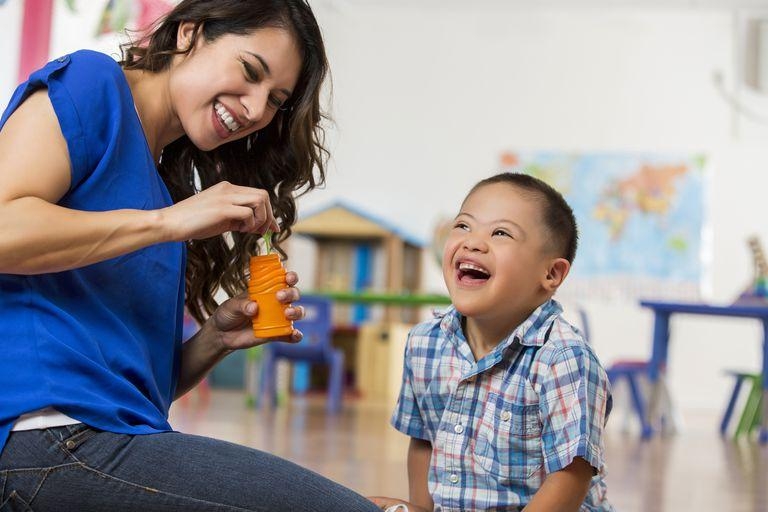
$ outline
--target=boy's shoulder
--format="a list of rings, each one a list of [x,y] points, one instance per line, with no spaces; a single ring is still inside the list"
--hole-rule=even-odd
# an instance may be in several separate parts
[[[599,361],[592,347],[588,342],[581,331],[559,314],[553,317],[551,323],[545,327],[543,325],[541,334],[544,338],[543,343],[537,353],[535,359],[545,364],[550,364],[565,358],[580,358],[584,357]]]
[[[411,334],[420,335],[428,334],[436,330],[439,330],[446,313],[445,311],[437,311],[433,311],[433,317],[418,323],[411,328],[410,332]]]
[[[439,338],[446,338],[450,332],[460,328],[460,319],[452,306],[446,309],[433,311],[433,317],[427,320],[421,322],[412,327],[409,332],[409,339],[411,343],[418,343],[419,340],[427,341]]]

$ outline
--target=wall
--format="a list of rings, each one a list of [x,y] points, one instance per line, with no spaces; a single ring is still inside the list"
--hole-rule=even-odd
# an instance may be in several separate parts
[[[715,87],[714,76],[720,73],[727,89],[735,87],[735,19],[740,11],[718,7],[612,7],[601,1],[595,5],[532,7],[488,1],[465,7],[451,1],[438,10],[409,3],[319,2],[318,15],[326,36],[333,68],[333,163],[327,188],[303,198],[302,205],[311,205],[346,196],[428,239],[433,222],[441,215],[453,215],[469,185],[495,171],[499,153],[506,149],[705,151],[710,157],[707,246],[708,272],[706,297],[716,302],[730,302],[746,283],[752,268],[745,237],[754,232],[768,241],[765,202],[768,129],[733,113]],[[758,368],[760,327],[752,321],[683,317],[672,320],[674,336],[670,354],[670,385],[681,408],[721,409],[731,384],[720,373],[726,367]],[[607,303],[584,301],[592,320],[595,345],[604,362],[627,356],[648,357],[653,318],[634,303]],[[444,289],[438,270],[429,267],[427,288],[436,291]]]
[[[729,303],[750,278],[751,263],[745,239],[755,233],[768,243],[765,194],[768,183],[768,128],[732,111],[715,86],[715,75],[723,76],[725,90],[736,90],[738,4],[685,2],[664,3],[617,2],[548,2],[542,7],[532,7],[523,2],[388,2],[341,0],[314,0],[313,5],[325,35],[333,71],[332,116],[328,134],[333,156],[326,188],[301,199],[301,209],[309,209],[345,197],[427,240],[437,217],[454,214],[469,185],[495,171],[500,151],[511,149],[705,151],[711,158],[707,207],[707,299]],[[758,368],[760,329],[750,321],[685,317],[674,320],[670,368],[671,387],[681,408],[721,409],[730,383],[720,374],[724,367]],[[651,316],[633,303],[585,302],[592,319],[595,346],[604,361],[627,356],[645,357],[650,351]],[[78,17],[57,13],[52,55],[81,46],[106,45],[91,38],[97,1]],[[432,265],[425,270],[427,291],[443,291],[440,273]],[[0,95],[10,95],[8,75],[13,63],[4,59],[0,73]],[[14,25],[12,1],[0,10],[2,28]],[[749,2],[752,7],[766,6],[768,2]],[[305,262],[294,261],[298,268],[308,267]]]
[[[22,15],[21,1],[10,1],[0,7],[0,46],[3,50],[0,59],[0,97],[5,105],[5,101],[9,96],[16,84],[18,68],[18,52],[21,29]]]

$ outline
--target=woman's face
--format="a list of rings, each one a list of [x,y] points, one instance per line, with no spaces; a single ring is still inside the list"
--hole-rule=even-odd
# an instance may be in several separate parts
[[[267,126],[279,110],[290,98],[298,80],[302,64],[299,50],[291,34],[287,30],[276,28],[261,28],[247,35],[224,35],[209,43],[200,35],[190,54],[177,56],[171,69],[169,85],[172,113],[182,130],[200,150],[210,150],[228,142],[247,136]],[[191,24],[185,23],[179,27],[178,39],[180,48],[187,48],[194,29]]]

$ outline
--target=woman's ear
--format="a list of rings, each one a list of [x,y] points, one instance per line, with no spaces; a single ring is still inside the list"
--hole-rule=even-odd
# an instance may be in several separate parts
[[[554,293],[561,284],[562,284],[570,270],[570,263],[565,258],[557,258],[551,261],[545,277],[543,281],[543,287],[549,292]]]
[[[178,50],[186,52],[186,51],[190,50],[194,37],[196,29],[194,23],[185,21],[180,23],[177,32],[177,41],[176,45]]]

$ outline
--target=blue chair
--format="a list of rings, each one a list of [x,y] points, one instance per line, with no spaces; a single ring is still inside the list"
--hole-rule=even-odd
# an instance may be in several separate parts
[[[652,433],[652,429],[650,425],[647,421],[646,410],[646,401],[641,390],[641,379],[647,377],[649,369],[648,361],[632,360],[620,360],[614,362],[606,368],[606,374],[613,387],[622,380],[626,381],[629,389],[633,407],[641,426],[641,434],[644,439],[649,438]]]
[[[276,367],[279,360],[325,365],[329,367],[327,408],[329,412],[338,412],[341,408],[344,383],[344,353],[332,346],[332,300],[323,297],[307,296],[300,299],[296,304],[304,307],[305,318],[295,323],[295,327],[304,333],[302,341],[296,344],[281,342],[274,342],[264,345],[261,379],[262,395],[270,400],[273,406],[277,406],[276,377]]]
[[[626,381],[631,397],[632,407],[640,423],[641,429],[641,435],[643,439],[649,439],[652,434],[652,428],[648,421],[646,410],[647,400],[643,391],[643,380],[648,378],[650,367],[650,362],[646,360],[624,359],[615,361],[606,367],[606,373],[610,383],[613,387],[621,381]],[[671,415],[671,406],[669,393],[664,382],[662,382],[662,390],[665,407],[662,419],[666,424],[667,420],[672,420],[670,427],[673,432],[676,428],[673,418],[666,418]],[[581,330],[588,342],[591,338],[589,320],[586,311],[582,306],[577,308],[581,326]]]

